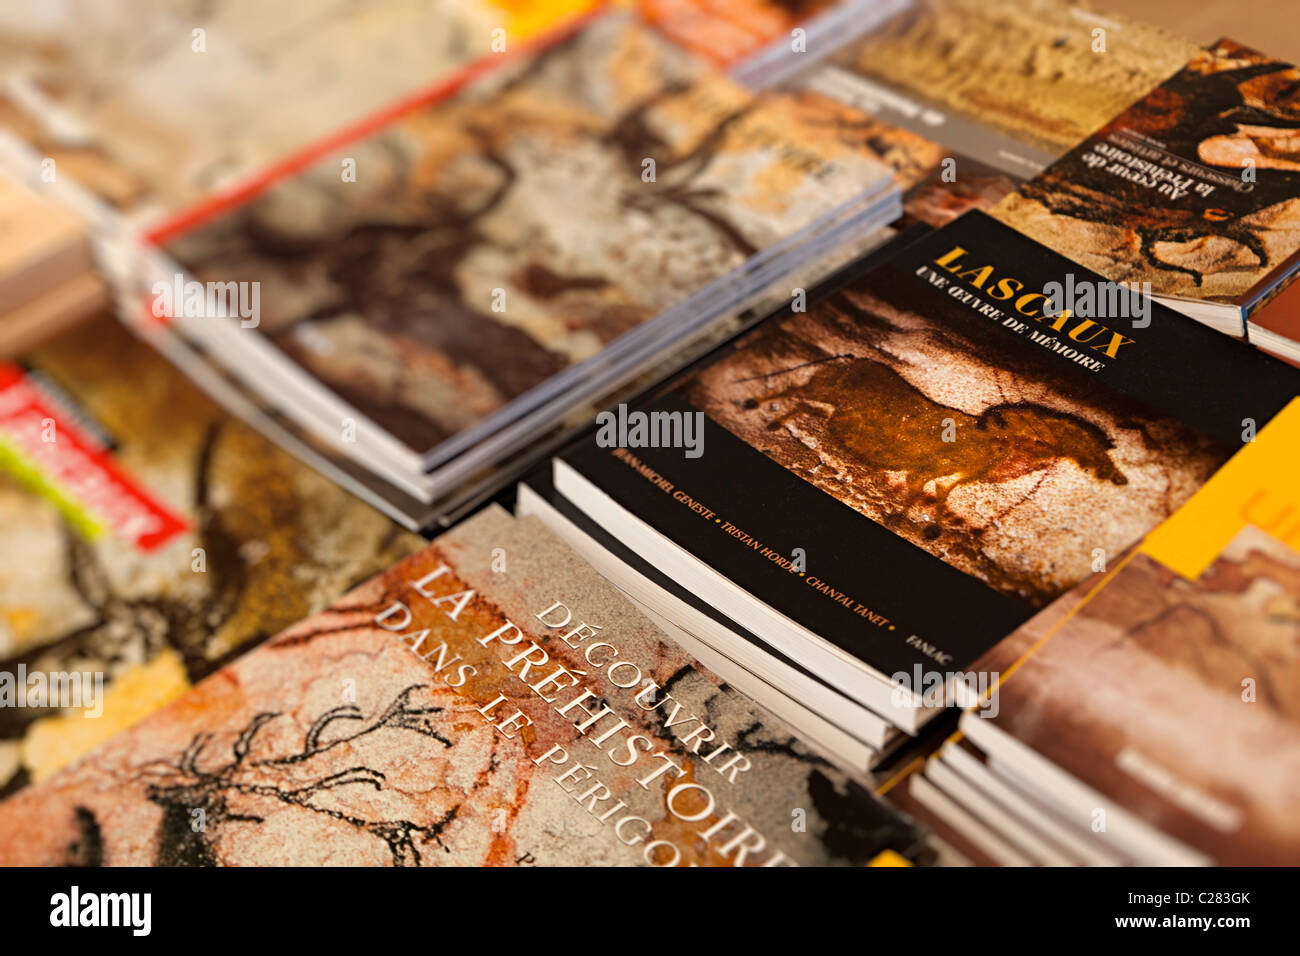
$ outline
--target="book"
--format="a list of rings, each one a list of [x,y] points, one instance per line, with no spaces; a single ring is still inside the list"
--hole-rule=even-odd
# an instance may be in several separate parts
[[[1300,287],[1292,283],[1264,304],[1247,318],[1246,335],[1250,343],[1292,364],[1300,364]]]
[[[1294,477],[1300,443],[1300,401],[1293,401],[1183,506],[1130,553],[996,646],[977,666],[1002,674],[990,712],[963,714],[961,728],[986,761],[1026,795],[1050,805],[1061,826],[1103,851],[1137,863],[1285,864],[1300,860],[1300,830],[1294,822],[1300,730],[1295,702],[1300,673],[1300,537],[1295,518],[1300,501]]]
[[[8,357],[35,345],[42,337],[51,336],[103,308],[107,301],[106,288],[95,272],[86,226],[71,212],[37,195],[12,178],[0,174],[0,357]]]
[[[595,573],[532,519],[516,519],[494,505],[320,612],[285,630],[68,769],[0,804],[0,862],[123,865],[730,865],[865,864],[885,853],[912,854],[918,833],[872,796],[813,755],[779,723],[693,662]]]
[[[767,651],[745,653],[763,643],[725,615],[668,578],[601,529],[555,490],[548,474],[530,475],[518,488],[516,513],[537,518],[623,593],[685,649],[729,683],[792,726],[809,743],[818,748],[848,772],[862,778],[880,764],[900,740],[901,732],[787,657]]]
[[[988,210],[1059,158],[1065,151],[1183,65],[1198,49],[1192,41],[1124,17],[1097,14],[1078,4],[1054,0],[978,2],[923,2],[914,4],[834,54],[827,63],[806,69],[789,84],[822,93],[871,114],[879,128],[863,133],[886,147],[885,156],[901,177],[907,221],[942,226],[971,207]]]
[[[728,0],[724,2],[693,0],[638,0],[637,9],[644,21],[684,47],[723,67],[757,53],[775,41],[788,39],[791,30],[805,20],[835,7],[837,0],[800,0],[794,3],[774,3],[767,0]]]
[[[1295,68],[1226,39],[1197,54],[1183,68],[1118,115],[992,210],[992,216],[1111,280],[1136,285],[1173,308],[1229,334],[1244,338],[1248,316],[1293,279],[1300,260],[1300,234],[1294,221],[1300,206],[1300,154],[1295,146],[1293,89],[1300,75]]]
[[[608,14],[546,48],[386,127],[215,217],[169,233],[143,284],[162,317],[304,428],[425,504],[479,473],[581,403],[603,394],[813,256],[898,214],[891,170],[842,135],[859,114],[808,94],[777,92],[755,96],[624,16]],[[247,315],[190,315],[190,282],[249,290]]]
[[[886,792],[885,800],[925,829],[927,846],[936,853],[938,866],[993,866],[999,863],[988,851],[990,837],[981,829],[970,836],[971,826],[966,827],[965,832],[955,829],[949,820],[956,818],[953,804],[938,793],[922,774],[910,774]],[[971,818],[971,824],[979,823]]]
[[[910,789],[922,803],[928,802],[948,822],[938,830],[969,854],[971,847],[981,848],[988,858],[981,865],[1042,866],[1122,866],[1127,859],[1060,819],[1050,799],[1028,795],[1003,773],[1003,768],[958,733],[950,737],[919,769],[902,783],[914,784]]]
[[[10,178],[0,176],[0,317],[55,289],[61,284],[92,270],[89,244],[82,224],[70,213],[44,201]]]
[[[728,682],[790,724],[809,743],[842,768],[861,779],[874,779],[883,764],[907,744],[901,731],[794,660],[773,649],[741,625],[652,564],[557,491],[548,465],[526,474],[516,489],[516,514],[537,517],[701,661]],[[884,261],[919,235],[919,226],[894,236],[837,271],[854,275],[875,262]],[[659,382],[650,382],[640,394],[653,394]],[[640,396],[628,396],[627,403],[635,403]]]
[[[1116,12],[1096,12],[1083,3],[1051,0],[915,0],[906,10],[834,55],[832,65],[847,90],[857,90],[864,101],[880,100],[892,120],[943,141],[964,135],[985,146],[976,156],[995,166],[1012,163],[1029,172],[1042,157],[1057,158],[1180,69],[1198,52],[1199,43]]]
[[[569,501],[642,558],[780,652],[903,729],[914,732],[953,701],[941,688],[964,679],[967,667],[1002,637],[1085,578],[1101,555],[1116,556],[1170,514],[1298,391],[1297,371],[1145,299],[1127,303],[1142,313],[1108,326],[1064,312],[1044,314],[1051,286],[1071,274],[1080,287],[1105,281],[987,216],[975,210],[899,250],[891,259],[770,318],[635,405],[617,410],[553,462],[555,487]]]
[[[638,0],[635,7],[643,20],[680,45],[725,69],[738,81],[754,89],[774,86],[813,62],[819,61],[847,42],[871,30],[908,5],[909,0],[796,0],[792,2],[773,2],[769,0]]]
[[[94,272],[86,272],[32,300],[5,315],[0,321],[0,359],[12,358],[65,331],[90,317],[103,312],[109,304],[110,296],[107,285]]]
[[[901,230],[920,222],[938,228],[971,208],[989,209],[1012,192],[1032,174],[1017,162],[1006,159],[1012,152],[992,145],[988,134],[969,126],[945,126],[941,130],[908,121],[909,111],[890,95],[877,96],[864,94],[860,81],[829,65],[791,82],[790,86],[863,111],[865,115],[845,131],[856,143],[894,170],[896,182],[903,191],[903,215],[896,227]]]
[[[15,681],[18,675],[93,675],[93,698],[69,706],[0,706],[0,794],[9,794],[42,779],[185,691],[241,651],[325,605],[354,584],[423,546],[423,539],[410,535],[214,406],[184,376],[104,314],[12,362],[0,363],[0,681]]]
[[[561,421],[533,433],[504,452],[462,484],[452,485],[429,500],[400,488],[295,421],[229,371],[201,343],[181,337],[174,329],[154,322],[133,323],[133,329],[215,400],[297,458],[412,531],[449,526],[502,492],[564,445],[603,407],[627,400],[753,323],[790,298],[791,288],[810,288],[854,259],[888,243],[907,239],[887,227],[846,241],[830,238],[811,243],[809,258],[794,271],[754,293],[716,324],[674,340],[670,353],[651,357],[630,369],[631,380],[574,406]],[[127,296],[120,306],[126,316],[138,313],[138,303]]]
[[[335,6],[326,11],[278,9],[239,0],[220,0],[197,11],[181,0],[150,3],[145,24],[139,10],[71,0],[34,17],[17,15],[0,21],[0,115],[54,163],[59,175],[70,175],[115,207],[153,223],[242,180],[341,127],[367,118],[400,98],[422,95],[428,86],[480,61],[505,61],[509,54],[593,5],[579,0],[401,0],[378,7]]]

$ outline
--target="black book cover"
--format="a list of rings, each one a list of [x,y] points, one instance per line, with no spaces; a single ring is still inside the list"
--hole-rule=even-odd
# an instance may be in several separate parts
[[[533,471],[523,480],[534,492],[562,514],[565,519],[633,570],[656,586],[708,617],[740,638],[755,644],[762,644],[758,638],[713,606],[670,577],[662,573],[633,550],[611,536],[594,521],[555,490],[549,467]],[[814,673],[778,651],[766,649],[780,663],[801,672],[821,684],[831,686]]]
[[[814,292],[804,313],[786,309],[706,358],[630,409],[616,427],[596,430],[562,458],[627,510],[766,604],[886,675],[922,667],[956,671],[1167,517],[1300,389],[1297,371],[1147,299],[1133,306],[1146,317],[1106,319],[1044,314],[1051,282],[1082,284],[1103,280],[983,214],[972,212],[900,250],[886,264]],[[650,448],[657,413],[702,413],[702,446]]]

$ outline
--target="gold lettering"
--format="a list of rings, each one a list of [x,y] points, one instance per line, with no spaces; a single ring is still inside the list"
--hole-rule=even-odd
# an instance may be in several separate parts
[[[1133,343],[1137,340],[1126,337],[1121,334],[1116,332],[1112,332],[1112,339],[1104,348],[1100,346],[1093,346],[1093,350],[1103,350],[1108,357],[1115,358],[1118,349],[1124,345]]]
[[[956,247],[940,258],[935,260],[936,264],[951,272],[957,272],[957,265],[949,265],[965,255],[966,250],[961,247]]]
[[[972,269],[958,274],[958,278],[969,281],[971,285],[982,290],[984,284],[993,274],[993,265],[987,265],[977,269]]]
[[[996,289],[988,293],[990,298],[998,300],[1009,300],[1018,292],[1024,289],[1023,283],[1016,279],[1012,278],[1003,278],[996,284]]]

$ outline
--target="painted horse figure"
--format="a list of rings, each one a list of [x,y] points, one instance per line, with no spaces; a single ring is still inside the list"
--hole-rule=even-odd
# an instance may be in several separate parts
[[[1001,403],[973,416],[930,400],[890,367],[869,359],[842,355],[822,366],[806,383],[766,395],[762,403],[792,403],[767,427],[776,431],[802,412],[827,415],[822,442],[840,449],[854,461],[871,470],[905,473],[910,503],[925,497],[943,504],[954,488],[967,483],[1009,481],[1047,468],[1061,460],[1070,460],[1099,479],[1123,486],[1128,480],[1111,459],[1113,444],[1100,428],[1072,415],[1030,402]],[[948,419],[955,428],[954,441],[944,441]]]

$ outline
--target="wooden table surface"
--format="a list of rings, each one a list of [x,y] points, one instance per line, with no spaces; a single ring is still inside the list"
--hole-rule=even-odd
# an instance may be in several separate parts
[[[1226,36],[1273,56],[1294,63],[1300,63],[1300,0],[1093,0],[1091,5],[1099,12],[1111,11],[1128,15],[1182,34],[1198,42],[1209,43]]]

